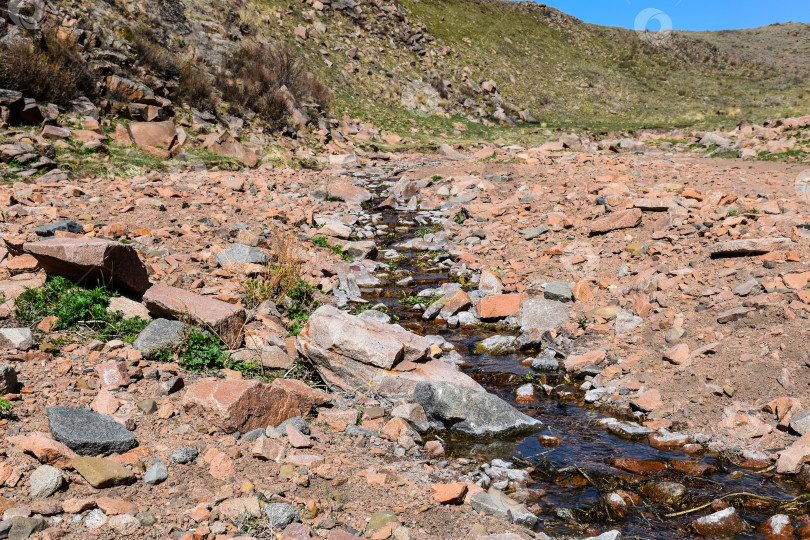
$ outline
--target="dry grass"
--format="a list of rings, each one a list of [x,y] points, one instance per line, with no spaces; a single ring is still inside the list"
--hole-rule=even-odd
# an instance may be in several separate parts
[[[94,96],[97,77],[89,67],[76,47],[64,44],[58,40],[54,34],[45,33],[40,41],[32,43],[19,41],[0,47],[0,88],[15,90],[40,102],[50,102],[63,105],[83,95],[91,98]]]
[[[299,255],[300,244],[293,233],[282,231],[277,229],[272,236],[269,247],[271,251],[272,260],[265,266],[264,273],[258,278],[246,281],[245,304],[248,309],[253,309],[266,300],[270,300],[277,304],[301,286],[303,263]]]
[[[288,104],[283,88],[287,89],[300,105],[312,101],[322,108],[326,108],[331,100],[331,96],[326,86],[308,72],[300,55],[292,48],[283,44],[253,43],[242,46],[227,63],[229,72],[220,72],[216,78],[216,85],[222,94],[222,99],[229,103],[229,108],[239,115],[251,110],[269,124],[280,125],[284,124],[288,115]]]

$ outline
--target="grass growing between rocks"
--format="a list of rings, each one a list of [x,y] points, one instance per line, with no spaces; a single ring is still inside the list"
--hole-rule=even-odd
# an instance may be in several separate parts
[[[149,322],[138,317],[126,318],[122,312],[112,312],[107,309],[110,299],[118,295],[110,287],[102,283],[91,289],[81,287],[65,277],[58,276],[52,278],[41,287],[24,291],[15,301],[15,315],[21,321],[29,325],[34,325],[46,317],[57,317],[53,330],[72,331],[87,339],[98,339],[104,341],[119,339],[131,343]]]
[[[229,362],[228,349],[219,337],[214,334],[200,331],[190,327],[187,336],[183,343],[177,350],[163,349],[156,354],[156,360],[164,362],[170,362],[176,358],[178,364],[183,368],[189,371],[198,372],[209,370],[221,369],[225,367],[233,367]]]

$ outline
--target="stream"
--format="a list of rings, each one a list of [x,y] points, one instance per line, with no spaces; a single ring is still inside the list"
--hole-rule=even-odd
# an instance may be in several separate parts
[[[515,467],[534,469],[529,490],[534,496],[523,502],[528,507],[539,506],[537,529],[553,536],[581,537],[614,529],[620,529],[624,538],[667,539],[696,537],[687,527],[692,520],[710,513],[709,509],[673,517],[665,515],[694,508],[727,494],[747,492],[788,501],[802,494],[797,485],[769,474],[739,468],[717,455],[690,456],[681,451],[659,451],[645,442],[635,442],[616,436],[598,423],[607,414],[583,403],[583,392],[577,388],[583,380],[567,382],[560,373],[538,373],[520,363],[527,355],[494,356],[476,352],[475,344],[495,333],[479,327],[449,328],[445,322],[426,322],[421,319],[422,311],[400,304],[399,300],[451,280],[448,270],[430,263],[431,253],[407,248],[400,245],[416,237],[417,231],[444,218],[445,211],[369,210],[370,223],[378,227],[385,223],[396,235],[375,236],[380,254],[377,260],[385,262],[385,252],[394,248],[400,256],[393,271],[376,273],[382,284],[361,290],[363,299],[372,305],[383,304],[400,325],[418,334],[438,334],[454,345],[465,361],[461,368],[486,388],[526,414],[539,419],[549,427],[527,437],[479,444],[443,438],[448,455],[489,460],[496,458],[515,461]],[[621,489],[637,494],[652,481],[677,482],[686,486],[686,499],[674,506],[653,502],[643,495],[641,503],[631,508],[626,516],[619,516],[604,503],[609,493]],[[711,466],[715,471],[699,476],[687,475],[668,468],[653,475],[640,476],[625,472],[608,464],[613,457],[662,462],[689,461]],[[385,192],[406,168],[378,172],[374,170],[354,174],[365,179],[369,190],[376,193],[372,208],[385,198]],[[742,518],[754,526],[779,511],[749,498],[735,505]],[[525,375],[532,375],[537,400],[528,404],[515,402],[515,389],[529,380]],[[557,447],[541,446],[538,435],[554,436],[562,441]],[[757,534],[750,528],[738,538],[755,538]],[[396,285],[407,274],[413,278],[407,285]],[[554,387],[548,396],[541,385]]]

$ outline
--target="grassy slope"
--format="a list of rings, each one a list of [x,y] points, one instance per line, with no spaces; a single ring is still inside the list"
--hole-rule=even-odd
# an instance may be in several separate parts
[[[739,66],[729,65],[724,57],[686,33],[673,36],[674,46],[659,48],[647,46],[631,31],[586,24],[567,16],[555,16],[552,9],[511,2],[480,0],[403,0],[410,11],[423,19],[440,42],[450,44],[459,51],[460,60],[495,79],[506,98],[529,107],[535,115],[555,126],[605,128],[690,124],[696,121],[721,122],[729,118],[715,114],[721,110],[749,117],[789,114],[808,107],[808,89],[794,78],[751,64],[760,57],[739,55]],[[727,36],[748,41],[756,49],[758,44],[771,40],[774,48],[798,38],[786,34],[773,36],[767,28],[749,31],[744,38],[732,33],[702,35],[703,40],[732,49],[736,46]],[[795,47],[807,47],[810,39],[805,32],[802,44]]]

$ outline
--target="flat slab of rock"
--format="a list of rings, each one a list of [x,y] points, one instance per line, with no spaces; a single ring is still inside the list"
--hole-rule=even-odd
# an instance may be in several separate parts
[[[77,234],[82,234],[84,230],[82,225],[72,220],[64,220],[40,226],[35,229],[35,233],[39,236],[44,237],[52,237],[58,231],[62,231]]]
[[[93,456],[101,454],[123,453],[137,446],[135,435],[109,416],[102,415],[87,409],[81,409],[59,406],[47,407],[50,432],[54,440],[62,443],[81,456]]]
[[[174,144],[177,138],[177,132],[173,121],[168,120],[161,122],[132,122],[127,125],[127,130],[132,140],[138,148],[150,147],[153,148],[161,148],[168,151]]]
[[[109,459],[96,457],[77,457],[72,460],[72,466],[84,479],[94,487],[98,489],[130,484],[136,482],[136,475],[126,467],[116,462]]]
[[[186,410],[202,418],[218,429],[226,433],[231,433],[238,430],[244,433],[257,428],[264,428],[270,425],[276,426],[288,418],[305,415],[314,407],[327,402],[330,398],[324,393],[313,389],[300,381],[289,379],[275,379],[271,385],[255,380],[233,380],[208,380],[197,383],[189,387],[181,403]]]
[[[728,256],[754,256],[776,251],[783,251],[793,249],[796,244],[789,238],[780,237],[778,238],[742,239],[728,241],[716,244],[709,248],[709,253],[712,258]]]
[[[117,242],[95,238],[53,238],[35,242],[26,242],[23,246],[24,252],[34,256],[46,273],[68,277],[79,281],[98,280],[112,281],[115,286],[140,294],[144,293],[150,286],[146,268],[133,247]]]
[[[222,266],[232,262],[236,263],[255,264],[263,265],[270,261],[270,255],[258,248],[242,244],[232,244],[217,254],[216,259],[219,265]]]
[[[189,318],[194,322],[215,333],[224,341],[229,348],[236,349],[241,345],[243,337],[243,329],[246,319],[246,312],[242,307],[215,299],[198,295],[192,292],[162,284],[157,284],[147,290],[143,297],[143,302],[152,314],[159,317],[167,317],[179,319]]]
[[[591,223],[590,232],[591,235],[603,234],[615,230],[637,227],[642,222],[642,210],[638,208],[632,209],[624,210],[613,212],[603,217],[596,219]]]
[[[311,315],[307,335],[320,348],[334,352],[362,363],[388,370],[401,361],[418,362],[427,358],[430,350],[430,343],[422,337],[407,331],[397,326],[381,323],[351,315],[331,306],[322,306]]]
[[[541,422],[522,413],[497,396],[481,391],[446,382],[423,382],[416,386],[413,396],[413,402],[421,405],[429,421],[435,428],[475,436],[493,436],[518,432],[527,432],[542,428]]]
[[[0,348],[5,349],[15,349],[25,351],[33,347],[34,342],[32,332],[30,328],[24,327],[22,328],[4,328],[0,329]]]
[[[555,300],[541,299],[529,299],[523,301],[518,315],[521,332],[532,332],[542,333],[548,330],[559,328],[568,320],[569,314],[569,309],[567,305],[561,302]]]
[[[512,294],[502,294],[491,296],[486,296],[480,299],[476,305],[476,309],[480,318],[485,319],[492,319],[508,317],[517,313],[520,309],[523,302],[528,299],[527,293],[514,293]]]

